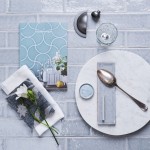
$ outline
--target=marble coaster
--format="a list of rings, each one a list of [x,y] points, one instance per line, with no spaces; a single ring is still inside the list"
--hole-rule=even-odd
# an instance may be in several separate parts
[[[97,121],[98,125],[115,125],[116,121],[116,89],[115,87],[111,87],[111,88],[106,86],[102,83],[98,77],[97,78],[97,83],[98,81],[97,88],[97,103],[98,101],[97,110]],[[97,63],[97,69],[104,69],[109,71],[113,74],[115,74],[115,64],[113,63]]]

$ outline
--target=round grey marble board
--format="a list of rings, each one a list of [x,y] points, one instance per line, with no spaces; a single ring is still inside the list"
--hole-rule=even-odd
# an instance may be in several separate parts
[[[122,135],[131,133],[138,130],[148,123],[150,119],[150,65],[141,57],[133,53],[125,51],[114,50],[106,52],[99,54],[90,60],[84,65],[79,74],[77,79],[75,92],[77,105],[80,113],[84,120],[92,127],[97,130],[110,135]],[[118,85],[128,92],[133,96],[147,105],[149,108],[148,112],[143,112],[130,98],[118,89],[116,88],[116,126],[109,126],[103,125],[99,126],[97,123],[97,62],[115,62],[115,77],[116,75]],[[91,84],[94,89],[94,94],[92,98],[86,101],[81,98],[79,92],[80,86],[86,83]]]

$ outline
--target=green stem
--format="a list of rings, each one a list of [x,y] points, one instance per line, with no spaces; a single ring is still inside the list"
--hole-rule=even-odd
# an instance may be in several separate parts
[[[34,115],[33,115],[29,109],[27,108],[29,112],[35,121],[44,125],[49,128],[50,127],[46,124],[45,124],[41,121]],[[58,135],[58,133],[55,128],[51,127],[53,131],[55,131]]]
[[[37,104],[36,100],[36,98],[34,102],[31,100],[32,103],[35,104],[38,110],[40,115],[41,115],[43,121],[44,120],[46,123],[47,128],[48,127],[52,134],[57,144],[58,146],[59,144],[57,140],[53,131],[53,130],[57,133],[59,133],[55,130],[54,129],[54,128],[49,126],[48,122],[47,122],[45,117],[41,111],[40,110],[40,109]],[[26,107],[31,115],[32,115],[33,119],[39,123],[42,123],[43,124],[36,116],[35,118],[35,114],[34,116],[30,111],[28,107],[24,104],[24,106],[26,106]],[[30,94],[31,94],[31,93],[30,92]],[[35,97],[34,96],[34,98],[35,98]],[[23,101],[22,102],[23,104]],[[44,124],[44,125],[45,125],[46,124]]]
[[[42,118],[46,123],[54,138],[58,146],[59,144],[56,138],[54,132],[53,134],[53,130],[52,130],[44,116],[40,110],[38,106],[37,108],[38,110],[41,115]]]

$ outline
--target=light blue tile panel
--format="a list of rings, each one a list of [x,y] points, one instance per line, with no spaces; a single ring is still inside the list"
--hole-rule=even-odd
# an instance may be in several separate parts
[[[25,65],[26,65],[36,74],[34,75],[38,75],[38,73],[37,71],[41,69],[42,65],[45,65],[49,59],[51,61],[56,54],[56,52],[60,52],[60,55],[63,57],[67,56],[67,24],[65,23],[32,23],[26,24],[28,23],[24,23],[20,24],[20,66]]]

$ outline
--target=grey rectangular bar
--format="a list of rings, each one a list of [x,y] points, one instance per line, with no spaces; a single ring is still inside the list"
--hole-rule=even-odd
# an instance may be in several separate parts
[[[97,117],[98,125],[115,125],[116,123],[116,88],[114,87],[107,87],[102,83],[98,77],[97,78],[97,94],[98,92],[97,99],[98,97],[97,102],[98,102],[97,107],[98,105],[97,110],[98,114]],[[104,69],[109,71],[113,74],[115,75],[115,64],[113,63],[97,63],[97,69]]]

